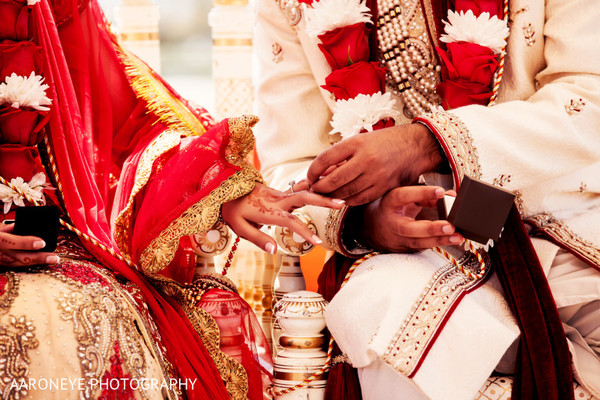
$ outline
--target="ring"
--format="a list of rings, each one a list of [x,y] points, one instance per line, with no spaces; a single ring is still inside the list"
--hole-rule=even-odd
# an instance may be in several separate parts
[[[295,193],[294,188],[294,184],[295,186],[296,182],[297,181],[293,180],[289,182],[291,193],[293,194]]]

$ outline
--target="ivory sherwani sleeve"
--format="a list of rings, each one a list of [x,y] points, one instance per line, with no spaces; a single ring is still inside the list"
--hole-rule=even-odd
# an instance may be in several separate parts
[[[596,249],[595,262],[599,266],[600,231],[596,228],[600,220],[600,81],[600,53],[597,49],[600,38],[600,3],[581,0],[552,0],[544,2],[514,2],[511,6],[511,34],[509,38],[506,65],[497,104],[493,107],[467,106],[423,118],[436,134],[448,157],[457,181],[466,174],[517,192],[524,218],[542,216],[564,222],[571,232],[568,236],[580,236]],[[588,254],[587,258],[594,263],[594,254]]]
[[[257,148],[264,177],[271,186],[283,190],[287,189],[290,181],[303,179],[312,160],[321,152],[331,146],[330,125],[332,100],[329,93],[318,86],[331,71],[324,58],[318,49],[316,39],[307,35],[304,29],[306,23],[300,8],[296,9],[300,16],[297,22],[289,15],[285,14],[275,0],[256,0],[255,59],[259,72],[256,83],[256,114],[261,118],[255,129]],[[325,225],[329,211],[323,208],[307,206],[300,210],[308,215],[316,226],[319,236],[325,240]]]

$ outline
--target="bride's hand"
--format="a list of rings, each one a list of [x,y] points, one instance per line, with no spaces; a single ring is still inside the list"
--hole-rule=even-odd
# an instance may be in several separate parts
[[[12,233],[14,225],[6,225],[0,224],[0,267],[21,267],[40,264],[54,264],[59,262],[59,257],[54,253],[34,251],[45,247],[44,241],[38,237],[30,236],[19,236]]]
[[[294,187],[296,193],[282,192],[257,183],[252,192],[242,197],[223,204],[221,213],[224,220],[237,235],[253,243],[273,255],[276,251],[276,243],[274,239],[259,230],[261,225],[276,225],[289,228],[314,245],[323,243],[307,226],[290,212],[307,204],[338,209],[344,206],[344,201],[325,197],[305,190],[299,191]]]

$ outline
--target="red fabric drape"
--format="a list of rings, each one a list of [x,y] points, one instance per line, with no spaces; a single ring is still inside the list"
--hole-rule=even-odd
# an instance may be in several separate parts
[[[568,400],[574,398],[571,358],[562,324],[548,283],[517,209],[513,206],[501,238],[492,252],[495,262],[494,266],[506,294],[508,302],[521,330],[520,348],[517,360],[517,371],[512,392],[512,399]]]
[[[52,6],[47,0],[43,0],[33,8],[34,25],[36,40],[42,48],[45,58],[44,73],[53,98],[48,134],[62,186],[61,191],[69,218],[76,227],[111,249],[118,251],[109,226],[109,175],[115,160],[149,142],[163,129],[150,114],[145,113],[143,105],[134,95],[120,64],[101,12],[94,0],[79,16],[78,1],[61,3],[60,7],[71,7],[73,20],[61,27],[60,35],[54,20]],[[166,346],[169,358],[181,379],[198,379],[198,384],[184,394],[191,399],[228,399],[227,392],[216,368],[200,339],[177,304],[153,288],[143,276],[115,257],[86,242],[87,249],[107,267],[140,287]]]

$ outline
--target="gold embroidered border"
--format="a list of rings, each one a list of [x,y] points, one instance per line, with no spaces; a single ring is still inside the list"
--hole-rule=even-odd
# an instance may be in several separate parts
[[[432,343],[432,339],[448,315],[454,304],[460,297],[463,292],[472,288],[482,280],[473,280],[461,272],[453,264],[448,264],[437,270],[414,304],[409,313],[398,329],[381,358],[392,367],[406,376],[412,376],[426,351]],[[476,257],[469,252],[460,262],[466,268],[472,271],[477,271],[479,265]]]
[[[148,182],[152,171],[154,162],[163,154],[177,146],[180,142],[180,137],[178,133],[171,131],[165,131],[158,136],[144,151],[136,171],[134,184],[126,206],[119,214],[115,222],[115,238],[119,247],[124,254],[130,254],[130,237],[132,230],[131,218],[132,218],[133,207],[136,196]]]
[[[478,151],[474,144],[474,141],[467,127],[457,116],[447,112],[438,112],[423,117],[434,127],[438,134],[444,142],[454,162],[460,181],[466,175],[478,179],[481,177],[481,167],[479,163]]]
[[[437,29],[436,21],[434,15],[433,8],[430,0],[423,1],[424,14],[427,21],[428,29],[430,33],[430,38],[433,42],[433,46],[438,47],[440,46],[439,37]],[[435,54],[435,50],[434,52],[432,48],[432,54]]]
[[[20,281],[17,275],[10,271],[6,272],[1,275],[7,277],[7,281],[4,292],[0,297],[0,316],[8,313],[15,299],[17,298],[19,290],[19,285]]]
[[[584,239],[572,231],[564,222],[559,220],[547,213],[543,213],[526,219],[525,222],[533,226],[537,230],[544,233],[555,241],[560,245],[570,250],[594,265],[600,268],[600,247]]]
[[[32,322],[27,320],[25,316],[17,317],[13,315],[8,315],[8,324],[0,324],[0,349],[2,349],[0,359],[0,392],[2,399],[9,400],[13,400],[26,399],[28,394],[27,390],[28,386],[27,381],[31,360],[28,354],[30,350],[38,348],[39,342],[36,336],[35,328]]]
[[[181,237],[208,230],[212,227],[219,217],[221,205],[226,202],[241,197],[253,190],[256,182],[263,180],[255,169],[247,165],[241,170],[236,172],[208,195],[185,211],[166,228],[144,249],[140,257],[140,265],[143,272],[149,275],[156,274],[167,266],[172,260],[177,249]]]
[[[232,164],[241,167],[246,164],[246,158],[250,152],[254,149],[255,144],[255,140],[252,129],[259,120],[258,117],[251,115],[244,115],[236,118],[231,118],[228,120],[229,136],[229,141],[226,150],[226,159]]]
[[[334,250],[342,254],[349,254],[345,250],[341,242],[340,237],[341,237],[340,232],[342,227],[342,223],[350,207],[345,206],[342,208],[337,210],[335,209],[331,209],[328,214],[325,226],[325,233],[324,238],[327,244]]]
[[[153,73],[151,69],[134,55],[117,45],[116,50],[130,80],[131,85],[138,97],[146,101],[148,105],[149,110],[158,117],[161,122],[163,122],[172,129],[188,136],[192,135],[197,136],[201,135],[207,131],[202,123],[181,100],[174,96],[171,92]]]
[[[248,376],[242,365],[232,357],[224,353],[220,349],[220,330],[213,317],[206,311],[198,307],[188,305],[183,308],[192,325],[202,340],[217,368],[225,385],[231,399],[236,400],[243,400],[247,399],[248,389]]]

